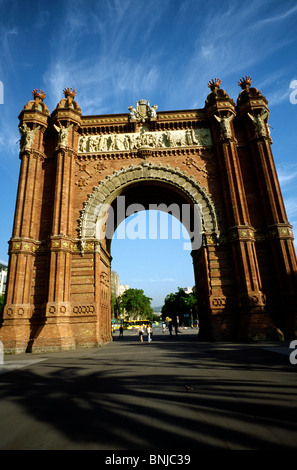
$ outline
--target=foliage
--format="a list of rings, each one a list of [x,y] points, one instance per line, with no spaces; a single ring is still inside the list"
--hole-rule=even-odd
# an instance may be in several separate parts
[[[0,314],[1,316],[4,305],[4,300],[5,296],[4,295],[0,295]]]
[[[162,316],[164,321],[167,317],[172,318],[173,322],[175,322],[178,316],[180,320],[183,323],[185,315],[191,316],[195,307],[197,303],[196,296],[192,293],[189,294],[185,293],[183,289],[179,287],[177,292],[168,294],[165,299],[164,304],[162,308]]]
[[[116,297],[113,295],[111,295],[111,311],[113,315],[114,318],[118,319],[121,312],[120,299],[120,297]]]
[[[135,289],[131,288],[126,290],[119,300],[119,303],[121,311],[125,311],[127,316],[131,319],[153,319],[153,311],[151,305],[151,301],[152,299],[144,295],[144,291],[141,289]]]

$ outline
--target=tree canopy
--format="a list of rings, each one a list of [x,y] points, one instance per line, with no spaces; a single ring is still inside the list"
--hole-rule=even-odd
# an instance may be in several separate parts
[[[153,319],[154,314],[151,305],[151,298],[147,297],[142,289],[137,289],[131,288],[126,290],[119,300],[120,309],[123,313],[125,311],[127,316],[131,319]]]
[[[192,293],[188,294],[181,288],[179,287],[177,292],[168,294],[164,300],[164,304],[162,308],[162,316],[164,321],[167,317],[172,319],[175,323],[177,317],[179,317],[180,321],[183,322],[185,317],[190,317],[197,302],[196,296]]]

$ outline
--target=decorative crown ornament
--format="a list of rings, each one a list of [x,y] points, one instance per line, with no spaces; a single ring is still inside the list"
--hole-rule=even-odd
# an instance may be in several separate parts
[[[208,86],[212,91],[215,89],[216,89],[220,88],[221,82],[222,81],[218,78],[214,78],[209,81]]]
[[[70,97],[70,99],[71,97],[73,100],[76,95],[76,91],[72,88],[66,87],[68,88],[64,88],[63,92],[66,98]]]
[[[246,77],[242,77],[239,81],[238,84],[243,90],[249,88],[251,85],[252,81],[252,77],[248,76],[244,76]]]
[[[46,96],[46,93],[43,91],[39,89],[38,91],[38,89],[34,89],[32,92],[32,94],[35,100],[38,99],[42,101],[43,101]]]

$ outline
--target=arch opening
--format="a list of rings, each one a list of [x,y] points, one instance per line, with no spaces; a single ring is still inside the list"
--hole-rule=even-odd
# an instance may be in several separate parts
[[[117,227],[126,217],[141,210],[161,210],[171,213],[181,221],[191,235],[192,243],[192,249],[200,249],[203,234],[219,235],[219,229],[214,204],[204,188],[193,178],[173,168],[145,162],[137,166],[131,166],[123,169],[100,183],[89,197],[81,214],[79,226],[79,233],[82,247],[87,239],[95,239],[101,242],[105,240],[106,247],[110,252],[110,242]]]
[[[177,292],[179,287],[192,289],[195,284],[195,279],[193,265],[189,250],[185,249],[185,243],[191,245],[188,233],[181,222],[171,215],[164,212],[148,210],[137,213],[128,217],[118,226],[111,243],[111,269],[117,273],[120,284],[133,289],[142,289],[145,295],[152,299],[150,304],[156,311],[160,312],[166,296]]]
[[[96,220],[95,237],[101,240],[106,239],[106,247],[110,253],[110,244],[115,232],[119,226],[126,218],[144,211],[149,211],[151,219],[153,213],[158,212],[171,215],[180,222],[188,233],[190,241],[185,241],[185,249],[189,250],[192,249],[196,250],[200,248],[202,243],[202,218],[201,214],[202,210],[201,204],[193,204],[190,200],[168,185],[154,181],[146,181],[139,183],[132,183],[128,186],[124,187],[121,193],[113,200],[111,204],[104,204],[98,208],[98,215]],[[153,239],[156,235],[155,231],[156,227],[151,224],[144,226],[143,221],[138,220],[136,215],[134,222],[134,226],[139,228],[137,232],[129,230],[126,236],[131,236],[137,238],[146,238]],[[133,225],[130,222],[129,229]]]
[[[189,235],[190,241],[187,247],[193,257],[194,279],[197,296],[201,297],[202,315],[207,315],[209,293],[206,279],[204,274],[205,257],[200,249],[203,241],[209,236],[216,240],[219,236],[219,228],[215,208],[210,196],[198,181],[184,172],[169,166],[155,165],[150,162],[144,162],[136,166],[132,165],[117,172],[100,183],[89,196],[81,215],[79,228],[82,254],[85,245],[93,241],[99,248],[101,266],[105,273],[111,264],[111,242],[115,232],[120,223],[132,214],[147,210],[159,210],[170,213],[182,223]]]

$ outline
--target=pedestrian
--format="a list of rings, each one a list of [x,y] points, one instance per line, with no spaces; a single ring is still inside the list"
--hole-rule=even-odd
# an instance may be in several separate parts
[[[169,330],[170,336],[172,336],[172,322],[169,322],[168,328]]]
[[[143,327],[141,326],[140,325],[138,333],[139,335],[140,342],[143,342]]]
[[[162,332],[165,333],[166,327],[166,325],[164,321],[162,324]]]
[[[122,339],[123,341],[123,326],[121,325],[119,329],[119,339]]]
[[[176,321],[175,326],[175,334],[178,335],[178,324]]]
[[[151,337],[152,331],[152,329],[150,325],[148,325],[147,330],[148,338],[148,342],[151,342],[152,341]]]

